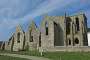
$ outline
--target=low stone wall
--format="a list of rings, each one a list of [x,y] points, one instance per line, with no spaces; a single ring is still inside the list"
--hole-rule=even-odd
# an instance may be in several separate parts
[[[59,51],[63,51],[67,52],[65,51],[70,52],[79,52],[77,51],[82,52],[82,51],[85,52],[89,52],[90,51],[90,47],[88,46],[83,46],[75,47],[77,46],[71,47],[72,46],[69,47],[61,46],[57,46],[53,48],[49,48],[43,49],[38,51],[42,51],[43,50],[43,52],[48,52],[46,51],[51,52]]]

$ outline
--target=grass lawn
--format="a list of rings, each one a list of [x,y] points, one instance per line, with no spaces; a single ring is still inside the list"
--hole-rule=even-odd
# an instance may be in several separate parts
[[[56,60],[90,60],[90,51],[89,53],[85,52],[47,52],[49,53],[44,53],[44,57],[51,58],[49,59]]]
[[[43,53],[43,56],[41,57],[45,57],[48,58],[52,60],[90,60],[90,52],[47,52]],[[25,55],[36,56],[40,56],[40,53],[36,51],[23,51],[21,52],[8,52],[11,53],[20,54]]]
[[[29,59],[20,58],[7,56],[1,56],[0,54],[0,60],[27,60]]]

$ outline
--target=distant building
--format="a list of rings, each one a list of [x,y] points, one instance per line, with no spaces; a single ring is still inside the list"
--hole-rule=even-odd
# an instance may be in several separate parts
[[[0,41],[0,48],[2,46],[3,42],[4,41]]]
[[[87,36],[88,34],[88,46],[90,46],[90,32],[88,32]]]

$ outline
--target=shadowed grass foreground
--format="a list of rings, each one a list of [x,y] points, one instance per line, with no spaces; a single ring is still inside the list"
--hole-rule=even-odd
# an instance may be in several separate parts
[[[48,58],[52,60],[90,60],[90,52],[44,52],[42,57],[44,57]],[[18,54],[25,55],[36,56],[40,56],[41,57],[39,52],[37,51],[23,51],[19,52],[7,52],[10,53]],[[6,53],[4,51],[1,53]]]
[[[29,60],[27,59],[15,57],[5,56],[1,56],[0,54],[0,60]]]

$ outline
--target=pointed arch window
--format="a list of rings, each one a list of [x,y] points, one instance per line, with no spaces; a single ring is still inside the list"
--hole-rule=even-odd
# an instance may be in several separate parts
[[[71,40],[69,38],[69,45],[71,45]]]
[[[66,20],[67,18],[66,23],[66,34],[70,34],[71,28],[71,18],[67,17]]]
[[[31,30],[29,33],[29,42],[31,42]]]
[[[21,32],[17,33],[17,42],[20,43],[20,33]]]
[[[33,36],[31,36],[30,42],[33,42]]]
[[[33,35],[32,37],[31,32],[30,30],[29,37],[29,41],[32,42],[33,42]]]
[[[39,39],[39,47],[41,47],[41,34],[40,32]]]
[[[48,23],[47,22],[45,23],[46,35],[48,35]]]
[[[79,31],[80,30],[79,23],[79,18],[76,18],[76,31]]]

